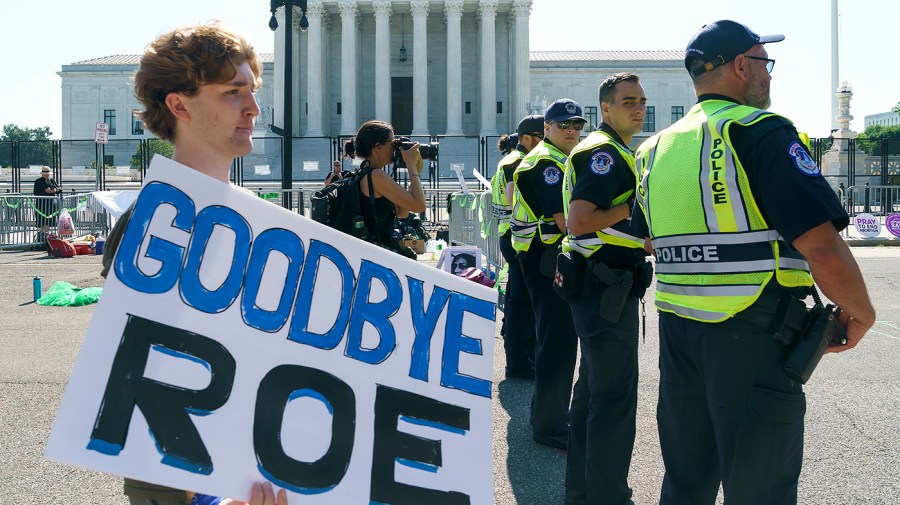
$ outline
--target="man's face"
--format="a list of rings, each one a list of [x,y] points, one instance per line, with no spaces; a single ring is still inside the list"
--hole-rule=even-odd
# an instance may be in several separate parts
[[[642,131],[646,110],[646,98],[643,86],[638,82],[624,81],[616,84],[612,92],[606,97],[606,101],[601,104],[603,115],[603,120],[611,126],[623,137],[630,137]]]
[[[745,59],[745,65],[749,66],[749,72],[750,78],[746,92],[746,97],[747,105],[761,109],[767,109],[771,105],[770,90],[770,85],[771,77],[766,68],[767,61],[752,59]],[[744,54],[761,58],[768,58],[768,54],[762,45],[756,45]]]
[[[575,128],[580,125],[583,129],[584,121],[577,119],[569,119],[568,121],[545,123],[545,138],[549,139],[552,144],[565,154],[568,155],[575,146],[579,143],[581,130]],[[568,128],[560,128],[561,124]]]
[[[235,76],[226,83],[201,85],[196,95],[186,98],[189,120],[179,124],[175,141],[176,145],[189,142],[194,144],[193,148],[199,149],[212,156],[232,159],[248,154],[252,149],[252,137],[254,122],[260,111],[254,92],[255,77],[248,63],[237,66]]]

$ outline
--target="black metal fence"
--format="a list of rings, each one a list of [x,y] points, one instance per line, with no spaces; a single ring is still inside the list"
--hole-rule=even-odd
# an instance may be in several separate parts
[[[67,192],[84,192],[98,190],[132,189],[140,186],[155,152],[171,156],[171,145],[157,139],[134,139],[130,140],[110,140],[108,144],[98,144],[90,140],[63,140],[0,142],[0,193],[29,193],[34,180],[40,176],[40,166],[47,165],[53,169],[55,178]],[[811,140],[812,155],[836,191],[868,183],[873,186],[900,186],[900,139],[841,139],[824,138]],[[472,170],[476,169],[487,179],[491,178],[501,157],[496,145],[498,136],[477,137],[440,136],[436,137],[413,137],[417,142],[439,142],[439,154],[422,175],[427,187],[433,189],[451,189],[460,187],[454,167],[459,168],[467,185],[478,186]],[[261,137],[255,139],[253,151],[233,163],[231,178],[234,183],[254,187],[281,187],[283,139],[279,137]],[[341,159],[344,137],[305,137],[292,139],[292,181],[294,185],[320,182],[331,169],[332,160]],[[394,177],[402,181],[406,179],[405,170],[395,170]]]

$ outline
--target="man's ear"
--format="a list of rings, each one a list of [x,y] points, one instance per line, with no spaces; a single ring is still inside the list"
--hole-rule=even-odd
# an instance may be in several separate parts
[[[739,54],[731,63],[734,71],[738,78],[744,81],[748,80],[750,76],[749,73],[750,71],[747,59],[743,54]]]
[[[190,114],[187,107],[189,98],[181,93],[175,92],[170,92],[165,99],[165,104],[176,119],[183,120],[190,120]]]
[[[601,118],[605,118],[609,113],[609,106],[608,102],[601,102],[600,106],[601,114]]]

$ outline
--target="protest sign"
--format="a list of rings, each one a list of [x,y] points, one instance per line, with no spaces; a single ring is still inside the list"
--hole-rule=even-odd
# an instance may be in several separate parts
[[[497,292],[362,242],[157,155],[134,208],[72,374],[45,453],[51,459],[145,481],[208,494],[247,499],[252,482],[266,479],[290,491],[292,503],[492,503],[491,380]]]

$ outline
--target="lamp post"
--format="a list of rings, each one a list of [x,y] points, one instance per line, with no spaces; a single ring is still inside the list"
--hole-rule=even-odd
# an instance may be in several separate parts
[[[279,26],[274,12],[280,7],[284,7],[286,24],[285,29],[284,64],[284,88],[283,93],[284,101],[282,105],[283,117],[283,128],[279,128],[274,125],[271,126],[272,131],[283,137],[282,176],[282,190],[288,190],[292,188],[292,141],[293,135],[292,120],[292,77],[293,71],[292,66],[293,54],[293,10],[295,6],[300,8],[302,15],[299,25],[301,30],[305,31],[310,26],[306,17],[307,5],[307,0],[270,0],[270,10],[272,15],[269,22],[269,27],[274,32]],[[292,209],[292,200],[290,191],[283,191],[283,208]]]

